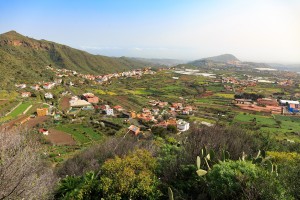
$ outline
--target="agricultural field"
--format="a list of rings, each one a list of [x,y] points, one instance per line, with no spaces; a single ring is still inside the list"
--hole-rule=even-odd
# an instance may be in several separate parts
[[[71,135],[78,144],[82,144],[92,143],[92,142],[101,140],[103,138],[103,134],[99,131],[87,126],[80,124],[68,124],[64,125],[60,125],[55,127],[55,129],[62,131]]]
[[[300,142],[300,118],[294,117],[275,115],[265,116],[257,114],[241,113],[234,118],[234,122],[239,124],[243,126],[251,126],[256,129],[267,133],[271,133],[276,139],[281,140],[290,140],[298,142]]]
[[[76,143],[72,136],[70,134],[66,133],[65,132],[50,128],[48,131],[49,131],[49,135],[45,136],[47,140],[49,140],[52,144],[57,145],[75,145]]]
[[[8,116],[11,116],[13,118],[18,116],[22,114],[23,114],[23,113],[28,107],[32,105],[32,102],[22,102],[18,107],[11,112]]]

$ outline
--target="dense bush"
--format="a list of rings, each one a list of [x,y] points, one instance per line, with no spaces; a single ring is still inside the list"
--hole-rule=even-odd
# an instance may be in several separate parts
[[[275,177],[270,173],[268,173],[263,169],[255,165],[250,162],[240,161],[229,161],[227,162],[221,162],[218,164],[214,165],[212,169],[207,175],[208,190],[210,195],[213,199],[279,199],[290,199],[283,187]]]
[[[55,199],[72,199],[76,200],[91,199],[127,199],[159,199],[161,193],[158,187],[160,183],[154,172],[157,166],[156,160],[147,150],[137,150],[123,157],[116,156],[112,159],[108,159],[98,170],[98,173],[91,172],[87,173],[82,176],[68,176],[61,180],[55,193]]]
[[[99,199],[101,193],[100,186],[100,180],[96,178],[98,177],[92,172],[88,172],[90,173],[87,173],[83,176],[68,176],[60,181],[58,188],[55,193],[55,199],[60,199],[69,200],[67,199],[86,200]]]
[[[161,193],[158,189],[159,181],[157,177],[155,176],[154,171],[156,169],[157,165],[156,159],[147,151],[143,150],[138,150],[124,157],[125,158],[116,157],[113,159],[107,160],[101,168],[101,186],[103,193],[103,197],[106,199],[158,199]]]
[[[252,93],[242,93],[244,94],[234,95],[234,98],[238,98],[238,99],[242,98],[247,99],[251,99],[255,101],[259,98],[264,98],[264,95]]]
[[[238,127],[232,126],[234,127],[224,127],[216,126],[214,127],[202,127],[204,128],[193,127],[190,134],[187,137],[183,145],[186,153],[186,158],[189,163],[193,163],[196,156],[200,155],[201,148],[206,147],[209,149],[214,149],[217,157],[220,157],[222,149],[229,152],[232,159],[237,159],[241,157],[242,151],[249,155],[252,155],[257,152],[258,149],[260,149],[260,142],[257,140],[247,131]]]
[[[89,148],[84,151],[77,154],[73,157],[69,159],[60,166],[58,168],[57,172],[58,176],[63,177],[67,175],[71,176],[72,175],[82,175],[90,171],[94,171],[98,169],[106,160],[112,158],[116,155],[118,156],[122,156],[126,155],[133,150],[142,148],[147,150],[155,155],[157,148],[151,141],[139,141],[134,137],[129,135],[125,138],[110,138],[106,140],[99,144]]]

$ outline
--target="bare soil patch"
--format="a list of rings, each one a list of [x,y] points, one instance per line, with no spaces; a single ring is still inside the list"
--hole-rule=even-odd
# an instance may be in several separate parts
[[[52,144],[59,145],[75,145],[76,143],[72,136],[62,131],[61,131],[54,129],[49,129],[49,134],[46,136],[45,136]]]
[[[39,117],[31,118],[28,122],[24,123],[24,127],[25,126],[28,128],[32,128],[36,126],[37,124],[41,124],[46,121],[49,117],[47,116],[43,116]]]
[[[65,111],[69,109],[70,105],[69,101],[70,99],[71,98],[65,96],[61,98],[60,102],[60,106],[63,111]]]

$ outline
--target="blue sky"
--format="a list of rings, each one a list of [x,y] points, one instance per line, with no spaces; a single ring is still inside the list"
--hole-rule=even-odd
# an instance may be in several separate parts
[[[242,60],[249,61],[281,62],[288,63],[300,63],[300,1],[294,0],[253,0],[249,1],[229,0],[209,0],[205,1],[195,0],[50,0],[0,0],[0,32],[4,33],[10,30],[15,30],[24,35],[38,39],[45,39],[68,45],[72,47],[82,49],[91,53],[112,56],[124,56],[158,58],[170,58],[191,60],[226,53],[232,53]]]

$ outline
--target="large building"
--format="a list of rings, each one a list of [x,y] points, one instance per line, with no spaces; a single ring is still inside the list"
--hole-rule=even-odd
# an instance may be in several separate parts
[[[77,95],[76,97],[75,95],[74,98],[73,96],[69,102],[71,107],[84,107],[89,106],[92,104],[90,103],[85,100],[78,99]]]
[[[97,103],[99,102],[99,98],[92,93],[86,93],[84,94],[83,95],[83,99],[90,103],[98,104]]]

